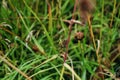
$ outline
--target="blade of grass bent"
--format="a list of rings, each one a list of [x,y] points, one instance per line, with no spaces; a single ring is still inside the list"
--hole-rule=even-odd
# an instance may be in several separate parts
[[[81,79],[70,66],[66,63],[64,63],[64,66],[70,71],[74,74],[77,80],[81,80]]]
[[[18,72],[28,80],[32,80],[32,79],[19,69],[12,64],[10,62],[0,55],[0,59],[12,68]]]
[[[43,48],[34,37],[33,35],[32,38],[35,43],[39,49],[42,54],[46,54],[45,53]],[[28,32],[30,32],[30,31],[27,26],[27,25],[24,20],[22,16],[18,10],[17,11],[24,25]]]

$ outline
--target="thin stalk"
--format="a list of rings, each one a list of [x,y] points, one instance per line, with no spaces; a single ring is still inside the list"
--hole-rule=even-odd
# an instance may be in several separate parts
[[[46,0],[48,6],[48,10],[49,20],[49,28],[48,28],[51,33],[52,31],[52,13],[51,6],[48,0]]]
[[[63,76],[65,68],[63,65],[61,72],[60,79],[61,80],[63,79]]]
[[[90,19],[91,18],[90,14],[87,14],[88,25],[89,27],[90,35],[92,39],[93,44],[96,51],[96,45],[94,36],[92,27]]]
[[[112,28],[113,20],[116,9],[116,0],[114,0],[114,5],[113,9],[112,16],[110,24],[110,28]]]
[[[66,43],[66,51],[64,57],[64,62],[65,62],[67,58],[69,45],[71,33],[72,31],[72,25],[74,24],[73,20],[75,19],[74,13],[75,13],[78,1],[79,0],[76,0],[75,3],[73,12],[71,22],[70,20],[69,26],[69,30],[68,37]]]

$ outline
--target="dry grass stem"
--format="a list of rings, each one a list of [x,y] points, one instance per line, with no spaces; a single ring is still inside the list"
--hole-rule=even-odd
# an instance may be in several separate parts
[[[2,56],[0,54],[0,59],[8,65],[19,73],[23,76],[28,80],[32,80],[32,79],[19,69],[12,64]]]

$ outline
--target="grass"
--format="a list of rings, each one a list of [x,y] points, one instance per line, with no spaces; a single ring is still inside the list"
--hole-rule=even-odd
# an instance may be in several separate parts
[[[78,6],[74,14],[73,12],[75,1],[73,0],[44,0],[41,1],[37,0],[10,0],[4,1],[6,0],[1,0],[0,3],[0,80],[110,80],[114,79],[116,80],[120,78],[120,64],[119,66],[120,58],[120,8],[119,10],[120,4],[120,0],[96,0],[96,4],[95,11],[92,13],[93,19],[92,21],[88,21],[84,26],[77,24],[72,25],[72,28],[70,36],[70,41],[68,44],[68,57],[64,63],[65,58],[63,58],[67,48],[65,42],[68,38],[69,28],[69,24],[64,21],[72,19],[72,15],[75,14],[77,21],[81,21],[79,10]],[[84,38],[78,41],[74,38],[75,34],[79,31],[84,34]],[[91,39],[91,35],[94,36]]]

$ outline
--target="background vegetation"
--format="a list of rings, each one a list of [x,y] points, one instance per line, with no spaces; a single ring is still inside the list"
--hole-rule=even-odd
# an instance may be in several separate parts
[[[95,46],[99,49],[97,54],[96,50],[93,45],[90,35],[89,27],[87,22],[85,27],[75,23],[72,27],[71,39],[69,45],[68,57],[65,63],[62,56],[66,50],[65,45],[65,41],[68,37],[69,28],[69,24],[64,21],[67,20],[71,20],[75,3],[75,0],[0,0],[0,80],[26,80],[24,79],[33,80],[75,80],[90,80],[106,80],[119,79],[120,75],[120,63],[119,65],[120,59],[120,0],[96,0],[96,4],[94,12],[92,14],[93,18],[91,22],[93,30],[95,42],[97,46]],[[84,35],[84,37],[81,41],[74,38],[76,32],[81,31]],[[81,21],[80,14],[79,5],[74,13],[77,21]]]

